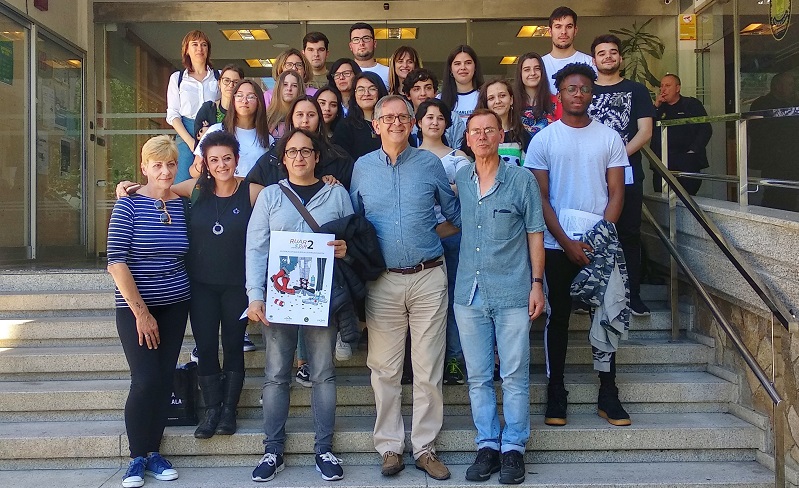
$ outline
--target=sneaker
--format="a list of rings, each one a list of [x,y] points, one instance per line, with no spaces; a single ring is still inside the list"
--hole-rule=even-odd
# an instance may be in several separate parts
[[[457,358],[451,358],[446,363],[443,376],[443,385],[462,385],[465,383],[463,370],[461,365]]]
[[[563,385],[548,385],[547,406],[545,416],[545,424],[553,426],[564,426],[567,422],[567,400],[568,392]]]
[[[495,363],[494,366],[493,380],[494,382],[498,382],[502,381],[501,375],[500,372],[500,365],[497,363]]]
[[[352,349],[350,344],[342,341],[340,333],[337,334],[335,349],[335,359],[338,361],[346,361],[352,359]]]
[[[258,482],[264,482],[272,480],[275,477],[276,473],[282,471],[285,467],[282,454],[269,453],[265,453],[252,473],[252,480]]]
[[[299,366],[295,378],[296,382],[305,387],[311,387],[312,383],[310,377],[309,368],[308,363],[302,364],[304,365]]]
[[[259,400],[259,403],[262,407],[263,403],[263,393],[261,393]]]
[[[631,425],[630,417],[621,404],[618,397],[618,388],[614,386],[601,386],[598,397],[597,406],[599,416],[605,419],[611,424],[615,426],[627,426]]]
[[[639,297],[630,299],[630,310],[632,315],[640,317],[648,316],[652,315],[650,310]]]
[[[500,471],[501,463],[500,452],[491,448],[485,447],[479,449],[475,460],[473,464],[467,468],[466,475],[466,480],[473,481],[487,481],[493,473]]]
[[[198,354],[198,350],[196,346],[191,350],[190,357],[191,361],[198,363],[199,361]]]
[[[387,451],[383,456],[383,460],[381,468],[381,474],[384,476],[391,476],[397,474],[405,468],[404,462],[401,454],[396,453],[392,451]]]
[[[144,475],[147,462],[147,459],[143,457],[136,457],[130,461],[128,468],[123,478],[122,485],[125,488],[138,488],[144,486]]]
[[[525,466],[522,453],[514,450],[502,453],[502,459],[499,480],[501,484],[519,484],[523,482],[525,478]]]
[[[315,458],[316,464],[316,470],[320,473],[323,480],[328,481],[334,481],[343,479],[343,470],[341,466],[341,460],[335,457],[330,451],[323,454],[316,454]]]
[[[246,352],[255,351],[256,347],[254,343],[250,340],[248,333],[245,332],[244,336],[243,347],[243,351]]]
[[[426,450],[415,462],[416,468],[426,472],[429,477],[438,480],[443,480],[447,479],[452,475],[443,462],[439,459],[434,451],[430,450]]]
[[[164,458],[157,452],[153,452],[146,458],[146,465],[145,474],[152,476],[158,480],[165,481],[170,481],[178,478],[178,472],[173,468],[171,463]]]

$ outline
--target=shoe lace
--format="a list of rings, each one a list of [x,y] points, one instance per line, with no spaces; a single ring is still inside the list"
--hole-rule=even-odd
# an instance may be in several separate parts
[[[147,465],[151,471],[160,472],[166,469],[172,469],[172,464],[164,458],[158,453],[154,451],[147,459]]]
[[[335,456],[330,452],[329,452],[324,453],[319,455],[322,461],[334,464],[340,464],[342,463],[341,459],[340,459]]]
[[[383,456],[384,461],[388,459],[390,457],[398,457],[400,456],[396,453],[392,451],[387,451]]]
[[[137,457],[130,462],[126,472],[125,477],[126,478],[133,476],[140,476],[143,474],[147,461],[144,457]]]
[[[483,448],[478,451],[478,454],[476,460],[476,464],[480,464],[487,463],[491,462],[492,458],[492,450],[489,448]]]
[[[438,461],[437,453],[433,450],[432,445],[428,444],[428,445],[423,446],[423,452],[419,459],[421,460],[422,458],[426,457],[428,461],[432,461],[433,462]]]
[[[453,358],[448,361],[447,366],[447,372],[450,374],[460,374],[461,370],[459,365],[457,359]]]
[[[276,466],[277,456],[276,454],[272,453],[265,453],[259,462],[259,465],[266,463],[267,465],[272,466]]]
[[[521,454],[515,451],[512,451],[507,454],[502,456],[502,466],[505,467],[515,469],[520,467],[523,461]]]

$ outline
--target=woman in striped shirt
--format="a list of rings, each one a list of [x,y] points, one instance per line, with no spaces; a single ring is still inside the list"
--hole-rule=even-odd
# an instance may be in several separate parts
[[[189,247],[183,202],[171,189],[178,169],[176,144],[168,136],[157,136],[147,141],[142,148],[141,170],[148,182],[133,196],[119,199],[113,208],[108,231],[108,270],[115,282],[116,325],[131,373],[131,387],[125,407],[125,425],[132,459],[123,480],[123,487],[143,487],[145,471],[160,480],[175,480],[179,474],[158,452],[165,427],[174,371],[184,336],[189,307],[190,289],[184,259]]]

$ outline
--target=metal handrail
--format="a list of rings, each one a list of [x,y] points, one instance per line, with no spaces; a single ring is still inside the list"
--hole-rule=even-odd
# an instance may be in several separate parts
[[[647,145],[641,148],[649,159],[653,169],[668,185],[728,259],[771,311],[777,319],[787,330],[791,325],[795,326],[799,325],[795,317],[781,301],[777,300],[773,293],[760,276],[727,240],[712,220],[707,217],[705,213],[677,180],[675,176],[664,166],[660,159]]]
[[[799,107],[784,107],[782,108],[768,109],[738,113],[734,113],[718,115],[710,115],[685,118],[661,120],[656,121],[655,125],[661,127],[669,127],[694,124],[721,122],[735,122],[741,120],[748,120],[768,118],[783,118],[799,116]]]
[[[720,175],[694,172],[670,171],[674,176],[680,178],[688,178],[706,180],[734,184],[738,184],[740,180],[739,176],[729,175]],[[799,190],[799,181],[795,180],[786,180],[770,178],[762,178],[748,177],[747,181],[749,185],[769,187],[775,187]]]

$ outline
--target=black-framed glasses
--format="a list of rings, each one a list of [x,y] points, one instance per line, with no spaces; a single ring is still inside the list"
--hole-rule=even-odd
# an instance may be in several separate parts
[[[572,95],[576,94],[579,89],[579,92],[585,95],[592,93],[592,86],[588,85],[583,85],[578,87],[577,85],[568,85],[565,90],[568,93]]]
[[[284,70],[294,70],[298,71],[302,68],[304,71],[304,66],[303,62],[299,61],[301,62],[284,62],[283,66]]]
[[[405,124],[410,122],[412,118],[409,114],[397,114],[399,115],[391,114],[387,114],[380,117],[379,116],[379,120],[384,123],[390,125],[394,123],[397,119],[401,124]]]
[[[365,35],[367,36],[356,37],[352,37],[351,39],[351,43],[356,44],[358,44],[362,42],[367,43],[374,41],[374,37],[370,35]]]
[[[220,79],[220,83],[224,86],[229,86],[234,85],[240,80],[234,80],[227,77],[223,77]]]
[[[305,147],[300,149],[292,148],[286,149],[285,154],[289,159],[296,159],[298,153],[303,159],[307,159],[314,153],[314,149]]]
[[[484,128],[472,128],[467,131],[471,136],[476,137],[481,136],[479,135],[485,134],[487,137],[494,134],[500,130],[495,127],[488,127]]]
[[[332,76],[334,80],[349,78],[353,76],[354,72],[352,70],[348,70],[346,71],[338,72],[333,74]]]
[[[154,201],[154,208],[161,213],[159,218],[161,223],[166,224],[171,224],[172,222],[171,217],[166,207],[166,202],[162,199],[158,199]]]

